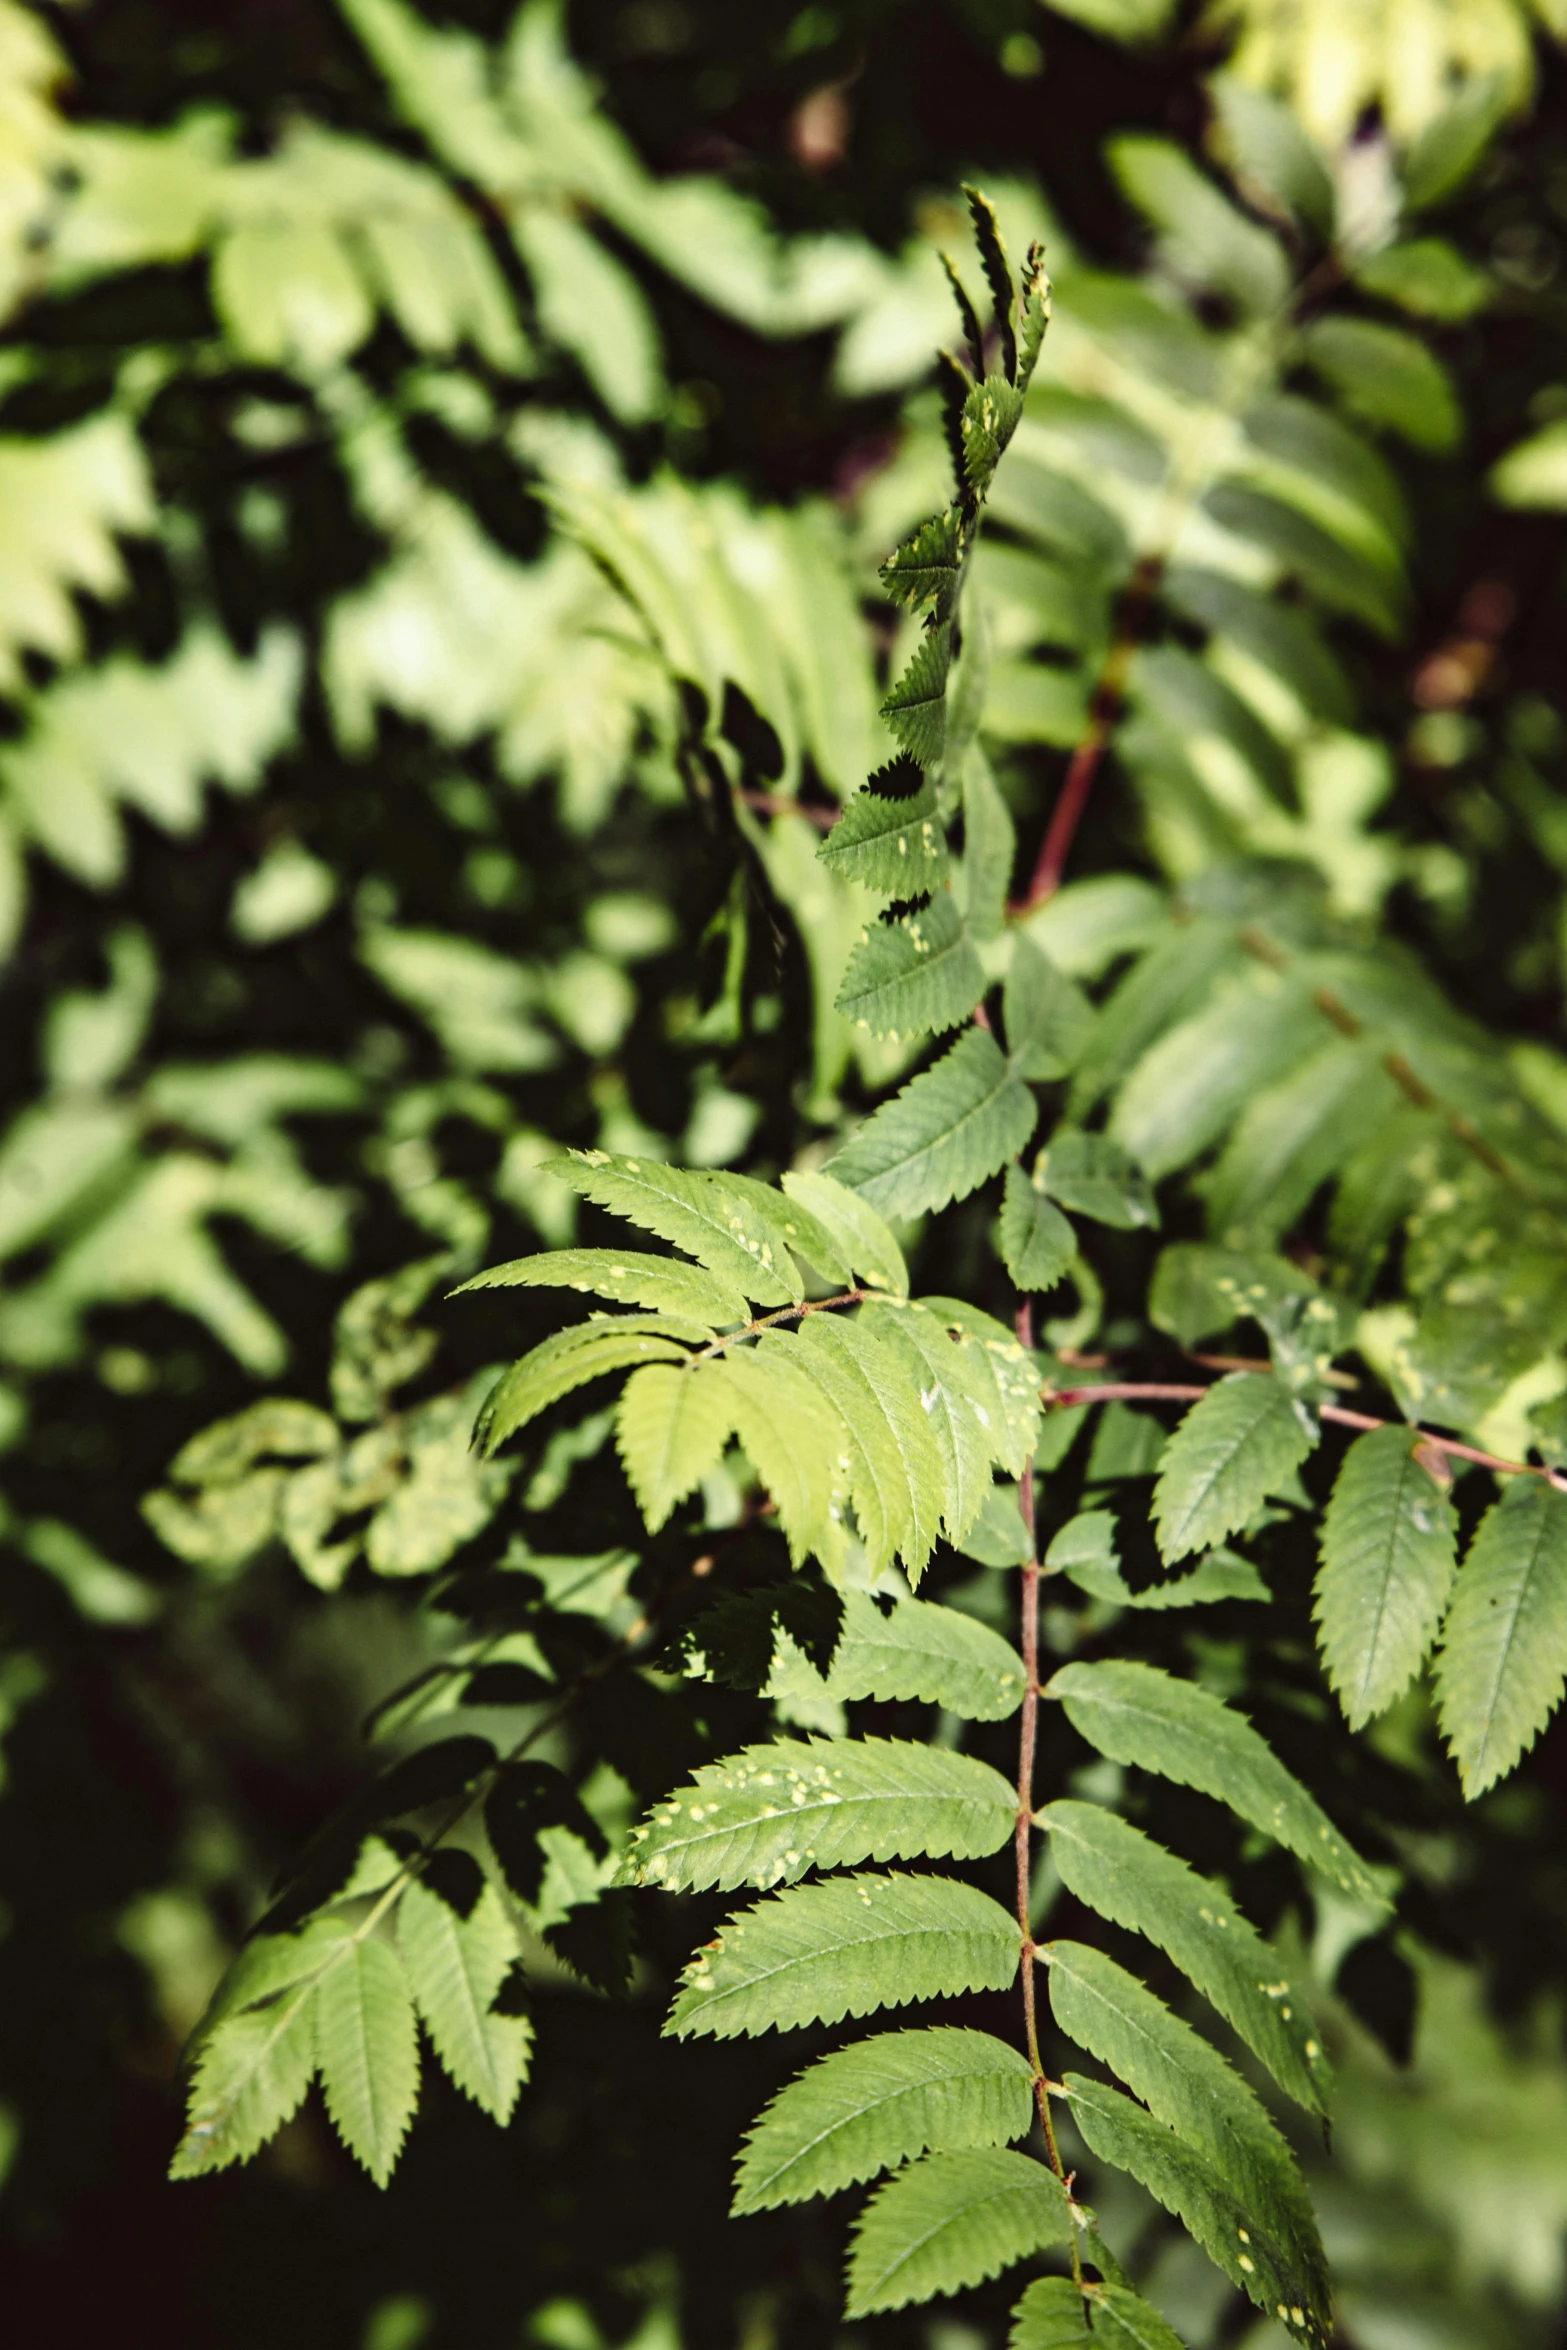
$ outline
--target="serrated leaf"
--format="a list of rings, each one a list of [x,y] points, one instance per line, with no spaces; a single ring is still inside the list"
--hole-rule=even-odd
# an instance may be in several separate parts
[[[988,197],[979,188],[965,183],[963,188],[992,301],[994,324],[1001,343],[1004,369],[1009,380],[1015,382],[1019,373],[1014,318],[1016,294],[1011,267],[995,211]]]
[[[1383,1064],[1385,1046],[1343,1037],[1331,1040],[1284,1079],[1259,1094],[1242,1113],[1213,1172],[1207,1195],[1207,1223],[1216,1240],[1234,1248],[1271,1248],[1293,1226],[1318,1190],[1380,1125],[1402,1096]]]
[[[1051,316],[1052,287],[1043,267],[1043,248],[1038,243],[1031,245],[1020,290],[1020,324],[1018,365],[1016,379],[1019,389],[1026,394],[1033,376]]]
[[[525,2016],[494,2013],[494,2000],[518,1955],[518,1941],[492,1886],[485,1884],[466,1918],[417,1879],[405,1891],[398,1909],[397,1937],[417,2007],[438,2057],[456,2086],[502,2126],[509,2120],[527,2072],[533,2034]]]
[[[933,1876],[863,1874],[794,1887],[728,1919],[686,1969],[665,2030],[682,2037],[694,2034],[731,2037],[866,2014],[883,2007],[1007,1987],[1016,1975],[1020,1946],[1017,1922],[990,1897],[959,1881]]]
[[[710,1334],[697,1325],[674,1323],[663,1316],[602,1317],[555,1332],[511,1367],[493,1387],[481,1407],[475,1425],[475,1440],[486,1453],[492,1453],[508,1438],[553,1403],[581,1385],[612,1372],[651,1362],[682,1362],[688,1359],[685,1347],[673,1342],[676,1335],[698,1342]]]
[[[875,1036],[897,1039],[948,1030],[966,1020],[984,991],[985,981],[978,954],[950,891],[942,890],[922,909],[870,929],[852,952],[836,1002],[836,1010]]]
[[[1463,412],[1447,369],[1424,345],[1403,330],[1364,319],[1338,316],[1320,318],[1307,327],[1302,338],[1306,360],[1335,389],[1350,412],[1393,431],[1419,450],[1440,454],[1456,448],[1463,434]]]
[[[779,1258],[769,1226],[714,1177],[669,1167],[653,1161],[589,1150],[546,1162],[544,1170],[598,1205],[654,1234],[694,1258],[722,1281],[765,1306],[778,1306],[799,1298],[803,1292],[793,1263]]]
[[[781,1176],[782,1188],[790,1200],[802,1203],[830,1236],[847,1271],[899,1298],[907,1298],[909,1285],[907,1266],[891,1230],[864,1198],[823,1172],[790,1171]]]
[[[1185,2350],[1178,2336],[1148,2303],[1124,2284],[1108,2282],[1087,2285],[1082,2291],[1067,2277],[1040,2278],[1028,2287],[1014,2311],[1007,2350],[1090,2350],[1090,2343],[1102,2350]],[[1093,2332],[1089,2334],[1088,2311],[1093,2312]]]
[[[392,1944],[372,1936],[346,1944],[341,1957],[324,1973],[316,1989],[317,2052],[327,2110],[344,2143],[380,2186],[385,2184],[395,2164],[417,2097],[419,2063],[414,2010],[406,1973]]]
[[[1507,1773],[1538,1735],[1561,1698],[1567,1674],[1567,1496],[1538,1478],[1519,1476],[1485,1514],[1459,1570],[1443,1630],[1436,1670],[1437,1716],[1470,1800]]]
[[[1040,1376],[1033,1357],[1012,1332],[989,1315],[960,1299],[932,1295],[919,1301],[914,1314],[958,1338],[978,1395],[982,1393],[987,1432],[996,1458],[1011,1475],[1020,1476],[1037,1443],[1040,1415]]]
[[[940,1463],[939,1484],[942,1528],[949,1540],[961,1540],[981,1505],[991,1481],[996,1445],[989,1426],[988,1396],[972,1358],[972,1351],[957,1343],[917,1305],[884,1306],[873,1304],[863,1310],[859,1320],[891,1366],[890,1375],[905,1382],[910,1396],[916,1398]]]
[[[1065,2190],[1051,2171],[1033,2157],[1001,2149],[932,2153],[900,2171],[872,2196],[855,2228],[848,2265],[845,2316],[850,2319],[950,2294],[979,2283],[1050,2245],[1070,2242],[1074,2227]]]
[[[191,2087],[186,2129],[169,2167],[171,2179],[195,2178],[249,2158],[293,2116],[304,2096],[317,2065],[314,1991],[297,1989],[270,2006],[227,2015],[204,2039]]]
[[[1051,1836],[1051,1854],[1068,1888],[1094,1912],[1145,1936],[1161,1948],[1232,2025],[1284,2089],[1310,2112],[1324,2114],[1330,2071],[1304,1999],[1281,1968],[1278,1958],[1222,1891],[1128,1823],[1100,1807],[1074,1801],[1053,1802],[1036,1816]]]
[[[829,1170],[838,1181],[859,1191],[881,1212],[906,1219],[967,1196],[1021,1151],[1033,1131],[1038,1109],[1032,1093],[1010,1068],[992,1036],[974,1027],[964,1032],[942,1060],[916,1077],[871,1117],[832,1162]]]
[[[725,1393],[734,1431],[772,1498],[795,1566],[816,1554],[831,1573],[841,1561],[844,1540],[840,1502],[847,1495],[850,1457],[848,1434],[836,1409],[809,1375],[794,1341],[766,1332],[754,1349],[737,1349],[713,1363],[712,1375]]]
[[[461,1284],[451,1295],[502,1287],[565,1287],[716,1329],[747,1320],[746,1303],[736,1288],[703,1270],[676,1260],[629,1252],[592,1249],[567,1249],[545,1252],[492,1267]]]
[[[1185,1416],[1166,1444],[1154,1496],[1154,1517],[1160,1553],[1168,1564],[1194,1550],[1210,1547],[1246,1525],[1266,1498],[1310,1452],[1319,1434],[1306,1406],[1278,1380],[1266,1375],[1233,1372],[1217,1382]]]
[[[992,372],[971,388],[964,401],[959,424],[964,476],[974,496],[982,500],[987,495],[999,460],[1021,419],[1024,395],[1001,374]]]
[[[623,1389],[617,1413],[617,1441],[620,1455],[649,1532],[657,1532],[675,1505],[694,1489],[720,1457],[732,1428],[729,1394],[708,1364],[687,1368],[659,1362],[636,1370]]]
[[[948,875],[949,857],[934,784],[909,762],[899,762],[909,777],[917,779],[918,789],[896,796],[876,790],[876,776],[847,801],[838,820],[817,851],[820,861],[844,879],[880,896],[912,899],[940,886]]]
[[[1265,1329],[1315,1293],[1311,1279],[1285,1257],[1263,1252],[1244,1253],[1199,1243],[1177,1243],[1161,1250],[1149,1295],[1149,1316],[1155,1327],[1175,1337],[1188,1350],[1246,1318],[1257,1319]]]
[[[1361,1435],[1346,1454],[1322,1522],[1314,1610],[1325,1668],[1351,1728],[1357,1730],[1396,1699],[1420,1667],[1438,1631],[1455,1574],[1457,1520],[1446,1497],[1417,1457],[1418,1431],[1390,1426]]]
[[[1042,1293],[1056,1286],[1076,1257],[1076,1235],[1067,1219],[1017,1163],[1007,1169],[1000,1223],[1001,1256],[1016,1287],[1023,1293]]]
[[[1158,1210],[1146,1179],[1131,1156],[1107,1136],[1059,1127],[1035,1159],[1033,1183],[1063,1207],[1111,1227],[1124,1230],[1158,1228]]]
[[[1310,2200],[1290,2150],[1248,2085],[1213,2047],[1131,1975],[1101,1953],[1076,1942],[1057,1942],[1048,1951],[1051,2008],[1063,2032],[1112,2070],[1149,2108],[1154,2118],[1208,2158],[1246,2212],[1250,2243],[1264,2245],[1291,2283],[1283,2300],[1325,2309],[1328,2273]]]
[[[1255,2215],[1220,2175],[1212,2163],[1130,2099],[1101,2084],[1068,2073],[1066,2080],[1072,2114],[1091,2151],[1130,2173],[1179,2218],[1217,2266],[1260,2307],[1285,2314],[1279,2321],[1304,2340],[1324,2342],[1331,2320],[1326,2303],[1270,2245],[1262,2228],[1249,2225]]]
[[[1006,2143],[1027,2134],[1034,2112],[1033,2074],[1022,2053],[988,2034],[954,2026],[884,2032],[820,2059],[774,2098],[748,2134],[738,2167],[732,2213],[736,2216],[840,2191],[922,2154],[938,2141],[945,2150]]]
[[[1062,1079],[1076,1067],[1094,1024],[1094,1010],[1080,990],[1025,933],[1017,938],[1004,992],[1004,1017],[1009,1056],[1020,1075],[1033,1081]]]
[[[955,1502],[940,1449],[901,1354],[878,1341],[879,1321],[822,1314],[805,1322],[795,1343],[800,1360],[836,1410],[848,1433],[850,1490],[861,1535],[875,1570],[899,1558],[916,1581],[932,1551],[942,1518]]]
[[[764,1263],[778,1266],[798,1302],[804,1293],[790,1256],[799,1257],[832,1279],[847,1278],[847,1268],[841,1263],[830,1232],[798,1198],[786,1197],[773,1187],[746,1176],[720,1170],[705,1177],[745,1246],[762,1245]]]
[[[942,622],[927,630],[903,672],[880,705],[880,712],[904,752],[926,771],[940,764],[945,742],[945,696],[952,655],[951,623]]]
[[[972,1721],[1001,1720],[1017,1711],[1025,1680],[1021,1659],[1005,1640],[975,1619],[950,1607],[913,1599],[900,1601],[888,1613],[866,1592],[846,1592],[842,1625],[827,1681],[828,1691],[842,1700],[915,1701],[939,1705]]]
[[[1196,1683],[1179,1680],[1155,1667],[1122,1658],[1067,1664],[1054,1675],[1043,1693],[1058,1700],[1081,1735],[1105,1756],[1190,1786],[1218,1799],[1359,1901],[1382,1904],[1376,1881],[1323,1812],[1245,1717]]]
[[[943,618],[950,611],[961,575],[965,551],[962,516],[950,508],[922,523],[880,567],[880,576],[892,601],[916,607],[932,601]]]
[[[770,1888],[815,1869],[922,1856],[976,1858],[998,1850],[1012,1833],[1016,1817],[1016,1790],[987,1764],[953,1751],[900,1740],[819,1738],[762,1743],[703,1767],[631,1832],[620,1881],[678,1890]]]

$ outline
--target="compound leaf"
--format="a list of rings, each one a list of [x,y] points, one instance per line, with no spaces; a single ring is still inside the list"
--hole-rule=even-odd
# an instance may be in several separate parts
[[[1038,1111],[1033,1095],[1012,1069],[990,1033],[970,1027],[935,1066],[922,1072],[872,1115],[832,1163],[834,1178],[860,1192],[883,1213],[907,1219],[968,1195],[1022,1150],[1033,1131]]]
[[[405,1968],[391,1943],[376,1936],[346,1942],[341,1956],[323,1973],[315,1993],[318,2057],[327,2109],[344,2143],[380,2186],[389,2179],[414,2109],[418,2084],[418,2048],[414,2009]]]
[[[1443,1632],[1436,1674],[1438,1712],[1444,1737],[1457,1763],[1466,1796],[1471,1799],[1508,1772],[1539,1733],[1560,1699],[1567,1674],[1567,1496],[1538,1478],[1519,1476],[1485,1514],[1457,1576]]]

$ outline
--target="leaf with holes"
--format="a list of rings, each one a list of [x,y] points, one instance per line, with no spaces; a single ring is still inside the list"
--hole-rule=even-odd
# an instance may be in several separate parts
[[[911,900],[938,888],[947,878],[949,860],[945,836],[939,817],[935,785],[909,760],[899,760],[873,777],[845,803],[843,812],[817,852],[821,862],[843,879],[882,897]],[[876,788],[883,781],[913,786],[897,793]]]
[[[586,1150],[547,1161],[544,1169],[582,1196],[682,1250],[726,1284],[765,1306],[778,1306],[801,1297],[800,1278],[785,1252],[778,1252],[770,1225],[723,1187],[717,1177],[672,1168],[650,1160]]]

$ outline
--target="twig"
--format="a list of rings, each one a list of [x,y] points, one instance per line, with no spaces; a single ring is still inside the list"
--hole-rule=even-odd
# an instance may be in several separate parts
[[[756,813],[775,817],[789,815],[801,816],[824,832],[830,831],[838,819],[839,809],[804,802],[787,796],[771,794],[746,787],[736,787],[736,799]]]
[[[1389,1426],[1408,1427],[1411,1437],[1441,1453],[1500,1473],[1538,1476],[1557,1490],[1567,1491],[1567,1474],[1545,1466],[1503,1458],[1413,1423],[1392,1421],[1332,1404],[1316,1406],[1321,1420],[1367,1432]],[[1117,1401],[1198,1401],[1210,1391],[1207,1385],[1132,1381],[1059,1389],[1044,1386],[1040,1397],[1046,1410]],[[1235,1369],[1265,1376],[1272,1375],[1270,1365],[1237,1360]]]

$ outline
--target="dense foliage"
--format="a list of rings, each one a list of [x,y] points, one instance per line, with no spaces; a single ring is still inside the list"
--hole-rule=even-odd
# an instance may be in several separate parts
[[[1547,0],[1175,9],[1139,0],[448,6],[317,0],[244,13],[149,0],[47,12],[0,0],[0,950],[10,1104],[0,1142],[0,2172],[27,2338],[428,2345],[818,2342],[843,2319],[929,2346],[1545,2345],[1567,2308],[1561,1695],[1567,1682],[1567,758],[1559,659],[1566,476],[1559,13]]]

